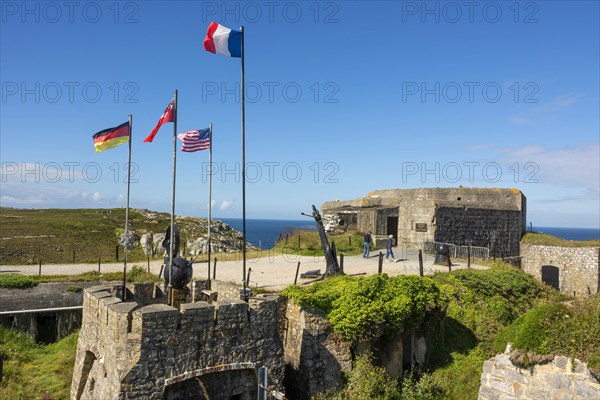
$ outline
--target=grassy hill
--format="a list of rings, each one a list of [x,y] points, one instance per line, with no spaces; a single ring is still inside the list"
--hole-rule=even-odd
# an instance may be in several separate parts
[[[125,209],[26,209],[0,208],[0,265],[39,263],[40,257],[44,264],[52,263],[97,262],[99,258],[104,262],[116,262],[116,248],[118,240],[124,229]],[[138,209],[129,209],[129,228],[140,236],[146,232],[163,233],[170,223],[170,214]],[[187,240],[205,237],[207,233],[207,219],[192,217],[176,217],[176,222],[181,232],[182,248]],[[239,240],[239,232],[223,225],[221,230],[216,235],[216,239],[223,238]],[[146,260],[146,256],[140,246],[131,251],[128,257],[129,261],[139,261]],[[119,246],[119,261],[123,256],[123,248]]]

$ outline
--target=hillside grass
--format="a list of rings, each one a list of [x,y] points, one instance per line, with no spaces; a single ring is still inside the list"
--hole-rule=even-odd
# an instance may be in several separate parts
[[[105,209],[19,209],[0,207],[0,265],[36,264],[41,260],[43,264],[70,263],[80,263],[115,262],[118,240],[124,229],[125,208]],[[163,233],[170,224],[170,215],[166,213],[154,212],[146,210],[129,209],[129,228],[140,236],[146,232]],[[188,239],[206,236],[206,219],[178,216],[176,221],[181,233],[181,250]],[[132,262],[146,261],[147,257],[140,245],[128,252],[128,260]],[[119,262],[123,259],[123,247],[119,245]],[[223,236],[235,236],[233,231],[222,232]]]
[[[600,239],[581,241],[568,240],[545,234],[528,232],[521,238],[521,243],[527,244],[538,245],[556,246],[569,247],[600,247]]]
[[[69,399],[69,394],[75,358],[78,333],[72,334],[55,343],[47,345],[38,345],[23,333],[0,327],[0,354],[4,356],[3,380],[0,384],[0,398],[15,400],[31,400],[35,399],[50,400],[56,400]]]

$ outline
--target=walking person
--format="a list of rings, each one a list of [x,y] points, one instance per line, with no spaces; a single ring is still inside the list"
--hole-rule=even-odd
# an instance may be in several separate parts
[[[389,236],[386,243],[386,260],[387,262],[394,261],[396,261],[395,260],[392,248],[393,244],[393,235],[389,235]],[[389,258],[391,254],[391,261]]]
[[[370,247],[372,241],[371,234],[371,230],[364,235],[364,249],[363,258],[367,258],[369,257]]]

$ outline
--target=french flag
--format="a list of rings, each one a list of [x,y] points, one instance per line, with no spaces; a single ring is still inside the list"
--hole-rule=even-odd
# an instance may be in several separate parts
[[[216,54],[222,54],[227,56],[240,58],[242,50],[242,32],[231,30],[231,29],[218,24],[216,22],[212,22],[209,26],[206,38],[204,40],[204,46],[205,50]]]

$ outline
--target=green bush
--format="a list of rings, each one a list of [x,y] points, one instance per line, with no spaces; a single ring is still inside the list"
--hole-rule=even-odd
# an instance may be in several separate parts
[[[82,287],[74,285],[70,285],[72,286],[67,287],[66,291],[69,292],[74,293],[78,293],[82,291]]]
[[[398,331],[405,326],[414,326],[425,317],[426,312],[442,308],[442,299],[439,290],[431,279],[414,276],[401,276],[390,278],[386,274],[367,277],[355,278],[345,276],[335,277],[307,288],[293,286],[285,290],[282,294],[293,299],[303,306],[308,306],[323,311],[335,330],[345,339],[359,341]]]
[[[10,273],[8,274],[0,274],[0,287],[9,288],[16,288],[29,287],[37,285],[36,281],[33,277],[19,274],[15,273]]]
[[[588,298],[576,300],[569,305],[563,303],[553,302],[539,305],[517,319],[500,333],[496,339],[495,346],[498,351],[503,350],[508,342],[512,343],[513,348],[538,355],[555,354],[560,354],[570,357],[574,357],[587,362],[590,368],[600,371],[600,294]]]

